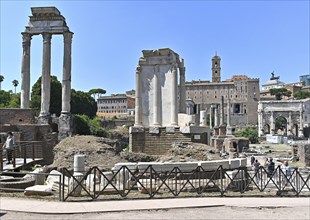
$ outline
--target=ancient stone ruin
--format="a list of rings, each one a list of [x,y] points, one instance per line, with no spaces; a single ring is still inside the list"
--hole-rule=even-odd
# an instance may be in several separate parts
[[[31,7],[32,15],[30,18],[29,23],[24,32],[22,32],[23,38],[22,72],[21,73],[22,77],[21,92],[21,109],[25,109],[29,108],[30,90],[30,48],[32,36],[37,35],[42,35],[43,39],[42,79],[41,82],[41,105],[40,114],[38,120],[38,124],[50,124],[50,115],[49,111],[50,105],[50,93],[51,55],[51,40],[53,35],[63,35],[64,39],[63,75],[62,80],[62,108],[61,115],[59,118],[59,138],[61,139],[71,135],[71,116],[70,111],[71,89],[71,47],[73,34],[69,29],[64,18],[56,7]]]
[[[136,71],[136,97],[135,124],[130,129],[130,141],[129,146],[131,151],[138,152],[142,152],[152,154],[162,154],[171,148],[171,144],[175,142],[191,142],[208,143],[210,136],[210,130],[205,123],[201,123],[201,126],[196,126],[194,115],[187,108],[185,97],[185,73],[184,60],[180,58],[178,54],[168,48],[154,50],[142,50],[143,55],[140,59]],[[180,86],[179,89],[179,97],[178,94],[178,82]]]

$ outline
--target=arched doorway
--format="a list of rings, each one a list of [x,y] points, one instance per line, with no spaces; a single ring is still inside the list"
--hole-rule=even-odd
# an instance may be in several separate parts
[[[280,116],[275,119],[275,132],[274,130],[275,135],[282,135],[286,136],[287,134],[287,119],[285,117],[281,116]]]

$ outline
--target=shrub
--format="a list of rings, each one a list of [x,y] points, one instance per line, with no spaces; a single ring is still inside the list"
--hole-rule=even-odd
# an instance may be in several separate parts
[[[245,137],[249,139],[250,143],[254,144],[257,143],[258,143],[258,130],[257,128],[249,127],[247,128],[246,128],[240,131],[234,133],[235,136],[238,137]]]

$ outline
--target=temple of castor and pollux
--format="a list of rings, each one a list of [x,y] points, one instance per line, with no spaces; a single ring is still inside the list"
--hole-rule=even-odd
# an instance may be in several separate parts
[[[186,98],[185,64],[183,59],[175,52],[168,48],[153,50],[143,50],[142,55],[139,59],[135,74],[136,83],[135,94],[135,118],[134,125],[129,128],[129,145],[130,151],[152,154],[164,154],[176,142],[191,142],[204,143],[214,147],[217,152],[225,152],[232,157],[235,152],[241,152],[249,146],[249,141],[245,138],[237,138],[232,135],[233,125],[244,119],[235,119],[232,126],[231,120],[234,116],[232,113],[230,96],[221,96],[216,102],[196,110],[194,101]],[[1,141],[4,141],[4,134],[8,131],[12,131],[19,141],[41,141],[45,143],[44,152],[44,159],[47,163],[51,163],[52,149],[58,141],[74,134],[70,110],[71,84],[71,51],[73,34],[67,25],[65,18],[56,7],[34,7],[30,9],[32,13],[29,17],[29,22],[22,34],[22,48],[23,46],[21,73],[21,104],[20,109],[0,109],[0,123]],[[290,136],[303,137],[302,102],[294,103],[295,109],[285,108],[286,104],[274,101],[262,102],[254,99],[255,93],[253,99],[247,106],[241,108],[247,108],[253,124],[258,123],[259,136],[265,136],[265,134],[275,135],[274,128],[276,117],[280,116],[287,118],[288,126],[286,133]],[[59,118],[52,118],[49,112],[50,105],[51,43],[53,35],[63,35],[64,48],[63,54],[62,93],[62,110]],[[30,73],[31,41],[33,37],[42,37],[43,43],[41,105],[40,114],[36,118],[33,111],[29,108],[30,90]],[[226,86],[220,80],[220,58],[216,55],[212,60],[212,83]],[[227,82],[228,93],[235,83]],[[58,133],[52,132],[51,126],[58,126]],[[251,81],[258,84],[258,78]],[[206,122],[209,117],[209,126]]]

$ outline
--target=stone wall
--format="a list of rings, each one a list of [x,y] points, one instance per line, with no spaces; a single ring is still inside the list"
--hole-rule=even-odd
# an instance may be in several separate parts
[[[49,164],[53,162],[53,148],[58,142],[57,133],[52,133],[51,125],[39,125],[35,123],[34,111],[31,109],[0,109],[0,144],[4,143],[7,135],[8,130],[12,132],[16,138],[17,146],[15,153],[16,153],[16,157],[24,157],[25,153],[27,158],[32,158],[33,150],[36,158],[43,158],[44,164]]]
[[[297,147],[297,154],[299,157],[300,162],[301,162],[306,166],[310,166],[310,144],[298,144]]]
[[[129,133],[130,137],[129,138],[130,142],[129,145],[130,151],[135,152],[140,152],[155,155],[161,155],[166,153],[171,148],[173,143],[178,142],[190,142],[203,143],[207,143],[208,137],[207,133],[182,133],[178,127],[174,128],[165,127],[155,128],[134,128],[133,130],[131,126],[131,130]]]
[[[34,115],[34,111],[31,109],[0,109],[0,116],[1,114],[0,121],[0,125],[10,124],[12,125],[29,124],[33,124],[35,121]]]

